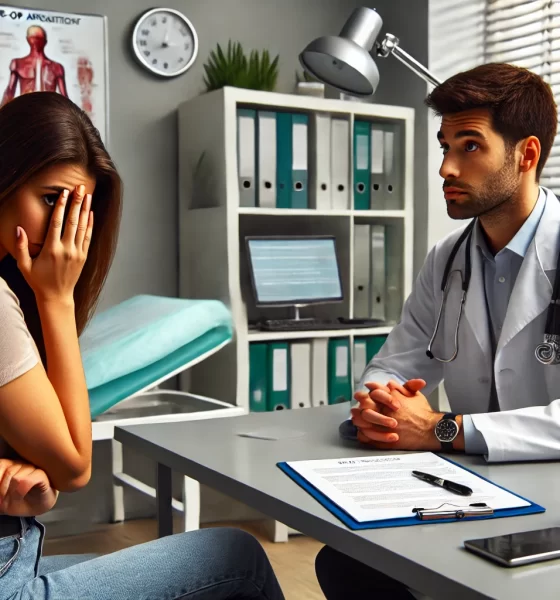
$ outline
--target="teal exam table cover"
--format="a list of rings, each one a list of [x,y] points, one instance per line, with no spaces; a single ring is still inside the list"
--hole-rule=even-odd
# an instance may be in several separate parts
[[[231,313],[223,303],[217,300],[196,300],[148,295],[138,295],[95,315],[80,337],[80,345],[90,402],[91,415],[93,419],[124,399],[155,382],[191,363],[202,355],[231,340],[233,333]]]

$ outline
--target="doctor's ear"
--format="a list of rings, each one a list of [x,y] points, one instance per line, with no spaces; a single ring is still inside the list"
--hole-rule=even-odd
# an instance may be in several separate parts
[[[521,153],[521,159],[519,164],[521,172],[528,172],[533,169],[536,169],[541,153],[541,147],[539,139],[534,136],[530,136],[522,141],[520,144],[519,149]]]

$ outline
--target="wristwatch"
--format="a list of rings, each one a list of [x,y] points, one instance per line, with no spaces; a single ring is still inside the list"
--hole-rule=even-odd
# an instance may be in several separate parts
[[[441,442],[442,451],[447,452],[453,452],[453,442],[459,433],[459,426],[455,419],[457,415],[453,413],[446,413],[438,422],[434,430],[435,436]]]

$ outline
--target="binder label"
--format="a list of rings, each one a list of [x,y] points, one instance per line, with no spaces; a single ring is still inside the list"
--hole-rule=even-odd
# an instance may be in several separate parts
[[[386,131],[384,137],[384,158],[385,156],[384,164],[384,169],[387,174],[392,174],[393,168],[394,146],[394,132]]]
[[[384,131],[377,129],[372,129],[371,134],[372,139],[371,166],[371,174],[384,174]]]
[[[294,171],[299,170],[307,170],[307,124],[295,123],[293,124],[292,155],[292,168]]]
[[[239,135],[240,141],[239,164],[239,175],[242,177],[252,177],[254,172],[254,140],[255,130],[254,119],[250,117],[239,116]],[[243,146],[249,146],[250,152],[248,148]]]
[[[335,368],[336,378],[343,378],[347,377],[348,370],[348,348],[345,346],[338,346],[336,349],[336,366]]]
[[[287,355],[287,349],[273,349],[273,383],[272,381],[273,391],[286,391],[288,388],[288,381],[287,374],[288,370]]]
[[[369,140],[368,136],[364,135],[356,135],[356,169],[361,170],[367,170],[368,166],[368,160]]]

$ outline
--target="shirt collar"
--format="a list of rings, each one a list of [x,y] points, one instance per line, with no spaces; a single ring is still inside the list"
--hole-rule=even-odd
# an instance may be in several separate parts
[[[541,186],[539,189],[539,194],[538,199],[531,213],[514,237],[501,252],[509,250],[522,258],[524,258],[530,244],[533,239],[545,208],[546,200],[546,194]],[[478,221],[474,233],[476,245],[479,247],[485,257],[493,260],[494,258],[488,248],[480,223]]]

